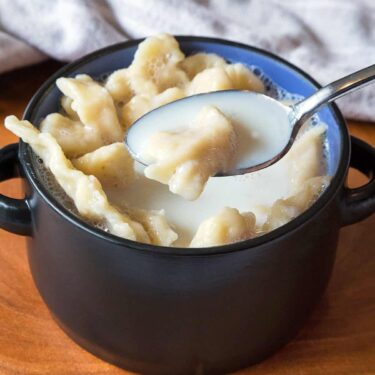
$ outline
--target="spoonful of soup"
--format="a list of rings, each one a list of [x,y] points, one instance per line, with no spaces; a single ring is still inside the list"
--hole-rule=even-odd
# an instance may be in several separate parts
[[[324,105],[371,82],[375,77],[375,64],[333,82],[296,104],[288,106],[270,97],[256,92],[233,90],[211,92],[187,97],[162,106],[149,112],[134,122],[127,132],[125,143],[135,159],[146,166],[151,179],[155,175],[162,182],[169,179],[172,172],[182,163],[183,167],[179,174],[179,181],[203,174],[195,172],[206,161],[205,174],[213,176],[226,176],[244,174],[266,168],[281,159],[289,150],[303,124]],[[158,168],[159,161],[164,161],[163,168]]]

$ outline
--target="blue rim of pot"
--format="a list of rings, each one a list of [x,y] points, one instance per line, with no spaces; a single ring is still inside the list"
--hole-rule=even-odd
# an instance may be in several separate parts
[[[301,214],[284,225],[261,236],[234,243],[218,246],[198,248],[170,247],[148,244],[125,239],[106,232],[89,224],[62,206],[37,177],[32,161],[32,149],[20,139],[19,155],[25,173],[33,187],[43,198],[51,208],[71,223],[83,230],[99,238],[132,250],[136,250],[158,254],[163,254],[179,256],[193,256],[216,255],[252,249],[275,240],[279,240],[289,235],[312,219],[334,199],[337,192],[343,185],[349,165],[350,157],[350,148],[349,133],[344,119],[337,106],[333,103],[327,106],[340,128],[340,158],[336,172],[329,185],[313,205]],[[48,92],[55,84],[56,79],[102,56],[126,47],[131,47],[139,44],[145,38],[141,38],[112,45],[89,54],[71,63],[64,66],[47,79],[33,96],[25,110],[23,118],[28,121],[35,110]],[[177,41],[200,42],[227,45],[255,52],[271,58],[281,63],[295,71],[311,83],[318,89],[322,86],[305,72],[291,63],[274,54],[259,48],[236,42],[217,38],[190,36],[176,36]]]

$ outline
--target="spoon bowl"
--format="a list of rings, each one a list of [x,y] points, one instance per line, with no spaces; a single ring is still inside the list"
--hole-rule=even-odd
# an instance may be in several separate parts
[[[232,122],[237,136],[237,151],[230,170],[220,172],[217,176],[226,176],[246,173],[263,168],[276,162],[287,152],[293,143],[290,139],[294,139],[293,130],[289,120],[291,108],[268,96],[250,91],[228,90],[200,94],[183,98],[155,109],[149,112],[134,122],[127,132],[125,142],[128,149],[134,158],[143,165],[148,165],[147,161],[142,158],[142,151],[145,146],[146,140],[155,133],[160,131],[179,132],[186,129],[202,108],[209,105],[215,106]]]

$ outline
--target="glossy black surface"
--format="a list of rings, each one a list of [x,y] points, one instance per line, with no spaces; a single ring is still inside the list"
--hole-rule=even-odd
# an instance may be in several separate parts
[[[28,205],[27,200],[10,198],[0,194],[0,228],[7,230],[16,234],[27,235],[31,235],[31,217]],[[0,182],[3,181],[14,178],[19,177],[18,162],[18,144],[12,144],[0,149]]]
[[[350,164],[352,168],[359,170],[369,178],[369,182],[365,185],[354,189],[344,189],[345,194],[341,206],[341,219],[342,225],[350,225],[363,219],[375,212],[375,148],[364,142],[363,141],[352,136],[351,139],[352,151],[352,155]]]
[[[33,218],[40,228],[35,228],[35,238],[29,244],[29,261],[38,289],[56,318],[81,345],[104,358],[123,367],[142,373],[178,374],[187,373],[222,373],[249,365],[264,358],[276,350],[294,336],[325,289],[333,266],[338,233],[337,213],[332,206],[299,229],[275,243],[266,244],[257,248],[217,255],[187,256],[160,255],[127,248],[98,239],[67,222],[37,198],[37,216]]]

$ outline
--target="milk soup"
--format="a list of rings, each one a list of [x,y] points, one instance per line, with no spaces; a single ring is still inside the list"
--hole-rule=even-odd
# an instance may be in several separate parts
[[[35,154],[34,162],[42,182],[64,207],[87,222],[103,230],[123,238],[156,245],[180,247],[205,247],[228,244],[262,235],[285,224],[302,213],[314,203],[330,181],[325,164],[326,126],[316,118],[304,125],[290,151],[276,164],[254,173],[225,177],[212,177],[219,171],[229,169],[241,154],[263,147],[254,133],[249,137],[248,148],[243,145],[244,133],[241,133],[241,114],[226,116],[216,107],[204,106],[193,113],[185,113],[183,131],[166,130],[138,137],[142,145],[142,158],[148,162],[146,167],[132,159],[123,141],[128,127],[147,112],[170,102],[195,94],[223,90],[246,90],[263,93],[284,102],[291,102],[298,99],[273,83],[258,68],[235,62],[228,62],[218,55],[201,53],[185,57],[172,35],[160,34],[146,39],[139,45],[131,65],[110,74],[104,81],[82,74],[72,78],[60,78],[55,82],[62,94],[60,112],[50,114],[36,127],[28,121],[21,121],[10,115],[5,122],[6,127],[30,145]],[[266,122],[258,128],[272,143],[277,141]],[[258,108],[257,119],[262,117],[262,108]],[[181,116],[176,114],[176,125]]]

